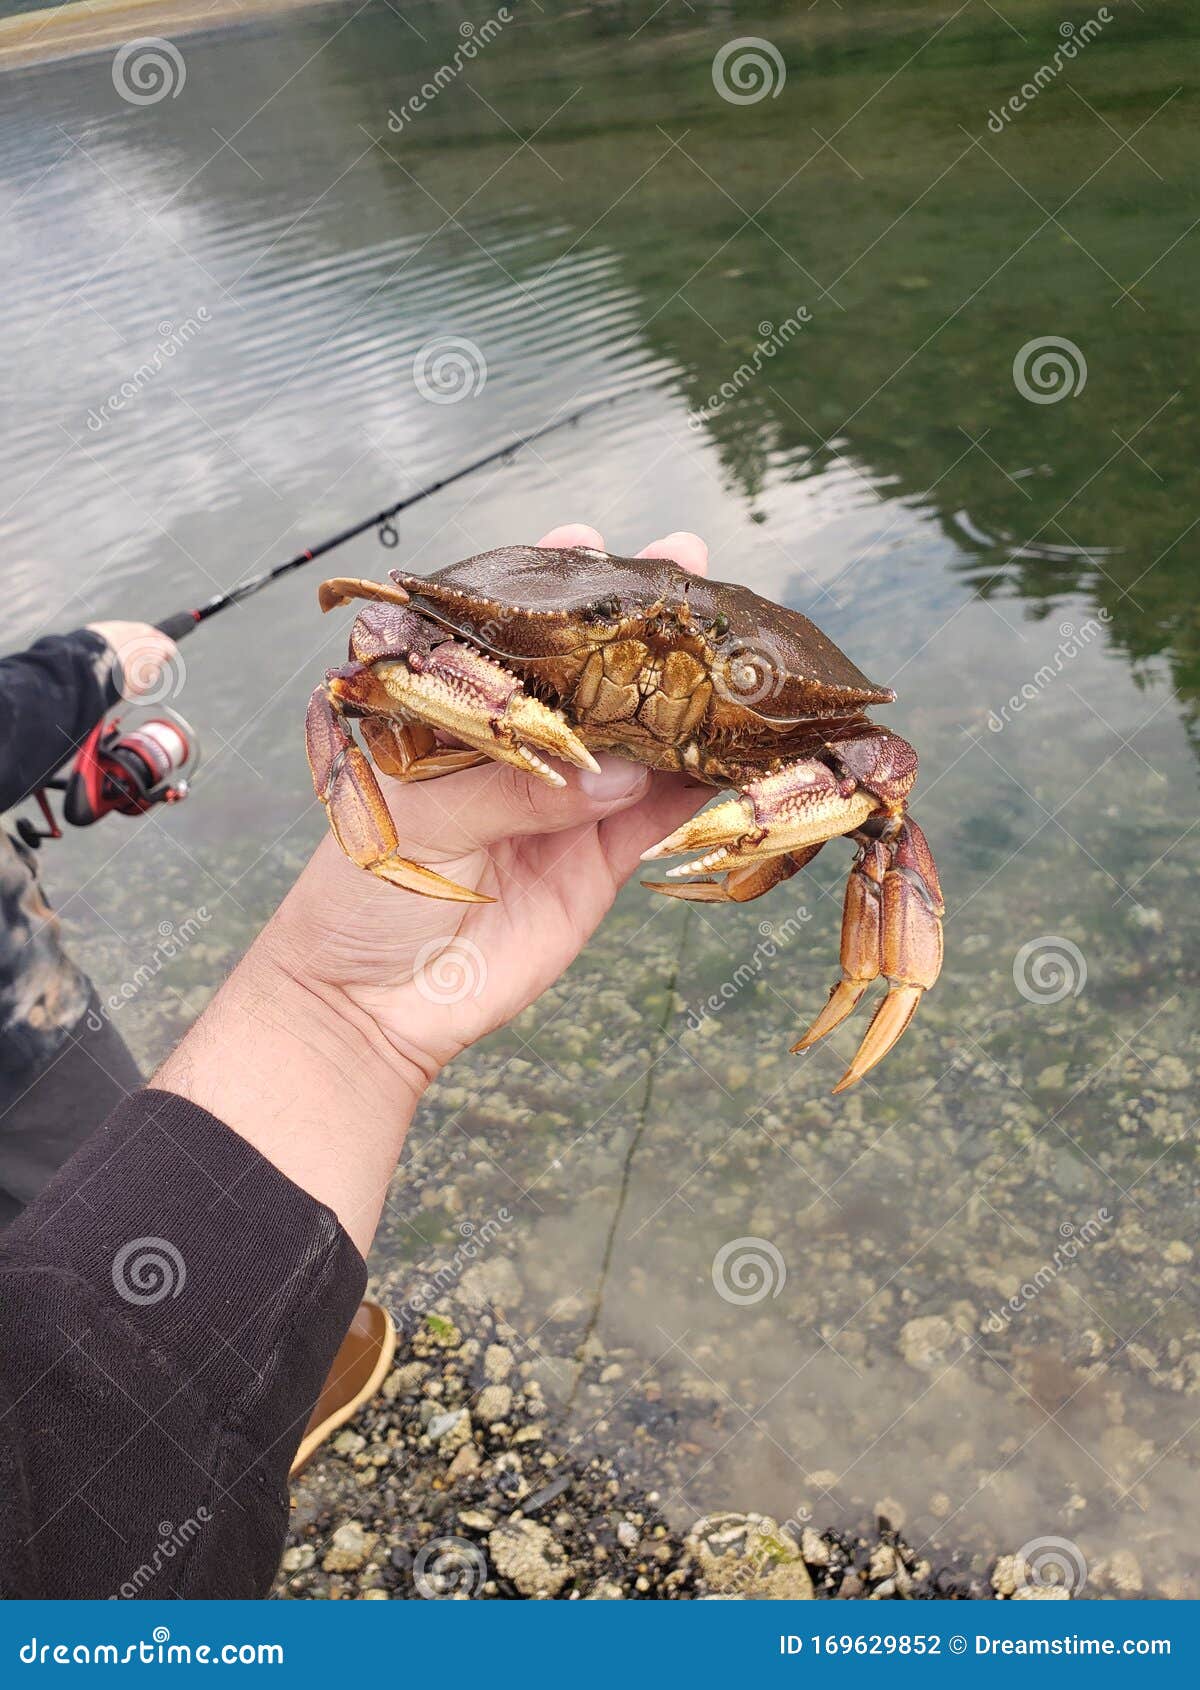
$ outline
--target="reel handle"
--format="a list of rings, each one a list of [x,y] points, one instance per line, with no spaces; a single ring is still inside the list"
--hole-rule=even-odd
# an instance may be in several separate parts
[[[197,626],[199,618],[195,611],[186,610],[172,614],[155,625],[158,631],[177,642]]]

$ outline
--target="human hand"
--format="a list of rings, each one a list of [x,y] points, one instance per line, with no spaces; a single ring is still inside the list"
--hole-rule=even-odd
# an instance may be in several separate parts
[[[599,776],[568,768],[562,789],[497,763],[410,786],[380,777],[404,855],[496,900],[487,904],[450,903],[412,895],[361,871],[326,836],[275,916],[206,1011],[151,1082],[206,1108],[335,1213],[365,1255],[416,1104],[429,1081],[461,1050],[519,1013],[572,961],[647,848],[698,809],[708,793],[683,777],[654,774],[626,760],[603,758]],[[708,551],[695,535],[676,533],[644,550],[702,574]],[[574,524],[548,533],[543,546],[604,546],[595,530]]]
[[[179,655],[176,643],[151,625],[140,622],[113,620],[90,623],[87,627],[106,641],[112,654],[114,688],[122,698],[133,700],[150,693],[162,694],[164,690],[175,690],[169,685],[164,689],[164,670],[174,666]]]
[[[419,1089],[465,1047],[509,1021],[549,986],[577,955],[646,849],[700,807],[707,794],[685,777],[652,773],[640,764],[605,756],[598,776],[571,768],[561,789],[499,762],[415,785],[379,777],[398,832],[400,854],[496,900],[487,904],[453,903],[413,896],[368,875],[348,861],[331,837],[324,840],[263,939],[286,969],[367,1019]],[[674,533],[638,555],[669,557],[697,575],[706,569],[707,547],[693,534]],[[604,547],[598,532],[571,524],[548,533],[539,545]]]

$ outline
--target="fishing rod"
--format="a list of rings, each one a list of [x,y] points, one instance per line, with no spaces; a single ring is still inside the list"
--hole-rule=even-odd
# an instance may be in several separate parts
[[[108,814],[141,815],[157,804],[182,801],[199,756],[196,732],[178,712],[162,704],[129,727],[124,714],[101,719],[66,766],[33,792],[45,825],[40,829],[25,817],[16,822],[17,833],[31,849],[63,835],[49,803],[48,791],[63,793],[63,818],[73,826],[88,826]],[[590,402],[484,454],[401,499],[194,608],[173,612],[154,626],[175,643],[220,612],[242,602],[283,577],[375,528],[384,547],[393,548],[400,542],[394,519],[413,506],[495,463],[511,460],[517,453],[587,415],[640,391],[632,388]]]
[[[383,546],[396,547],[400,538],[393,520],[411,507],[492,464],[509,459],[537,441],[579,421],[583,417],[637,391],[636,389],[595,400],[487,453],[409,495],[390,506],[301,551],[293,557],[215,597],[198,608],[176,612],[155,625],[159,631],[176,641],[216,614],[248,598],[280,578],[375,528]]]

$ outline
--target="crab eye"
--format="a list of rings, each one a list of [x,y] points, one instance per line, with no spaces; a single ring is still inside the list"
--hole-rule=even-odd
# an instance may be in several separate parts
[[[616,598],[610,598],[598,601],[592,606],[592,615],[599,620],[606,620],[615,618],[619,612],[619,606]]]
[[[715,618],[712,625],[713,632],[719,636],[723,635],[728,631],[729,625],[729,619],[724,613],[720,613]]]

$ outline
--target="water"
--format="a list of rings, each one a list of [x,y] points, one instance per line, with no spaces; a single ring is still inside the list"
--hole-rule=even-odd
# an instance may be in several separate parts
[[[1061,7],[875,9],[612,6],[521,12],[399,134],[388,127],[484,10],[333,6],[179,40],[188,72],[180,96],[137,108],[116,96],[107,54],[6,75],[4,132],[7,644],[97,615],[157,615],[210,593],[584,397],[638,388],[623,404],[406,517],[399,556],[429,567],[581,517],[625,550],[678,526],[710,537],[714,571],[805,610],[901,700],[887,716],[923,758],[915,808],[936,850],[949,905],[946,973],[897,1052],[853,1094],[828,1098],[854,1034],[797,1061],[785,1053],[835,975],[842,850],[752,907],[682,910],[634,889],[556,991],[434,1088],[392,1196],[373,1266],[396,1299],[497,1211],[524,1293],[512,1314],[580,1446],[613,1449],[674,1518],[725,1505],[852,1527],[886,1497],[931,1557],[976,1562],[1041,1536],[1069,1537],[1101,1586],[1114,1548],[1133,1548],[1146,1589],[1195,1592],[1200,1333],[1195,1300],[1195,717],[1198,692],[1193,337],[1195,20],[1182,5],[1125,8],[1011,121],[988,122],[1063,42]],[[292,877],[321,830],[297,731],[314,674],[340,657],[345,626],[316,616],[313,579],[296,575],[187,644],[184,706],[207,751],[188,806],[55,846],[45,872],[78,953],[107,991],[133,982],[171,922],[190,942],[125,996],[119,1025],[148,1065],[181,1033]],[[713,54],[737,36],[766,37],[788,65],[778,97],[735,105],[714,89]],[[475,393],[433,405],[414,386],[414,359],[438,335],[470,340]],[[1064,338],[1072,396],[1035,404],[1013,379],[1023,347]],[[719,1252],[748,1238],[767,1279],[713,1280]],[[388,561],[369,537],[340,554],[339,571],[373,574]]]

